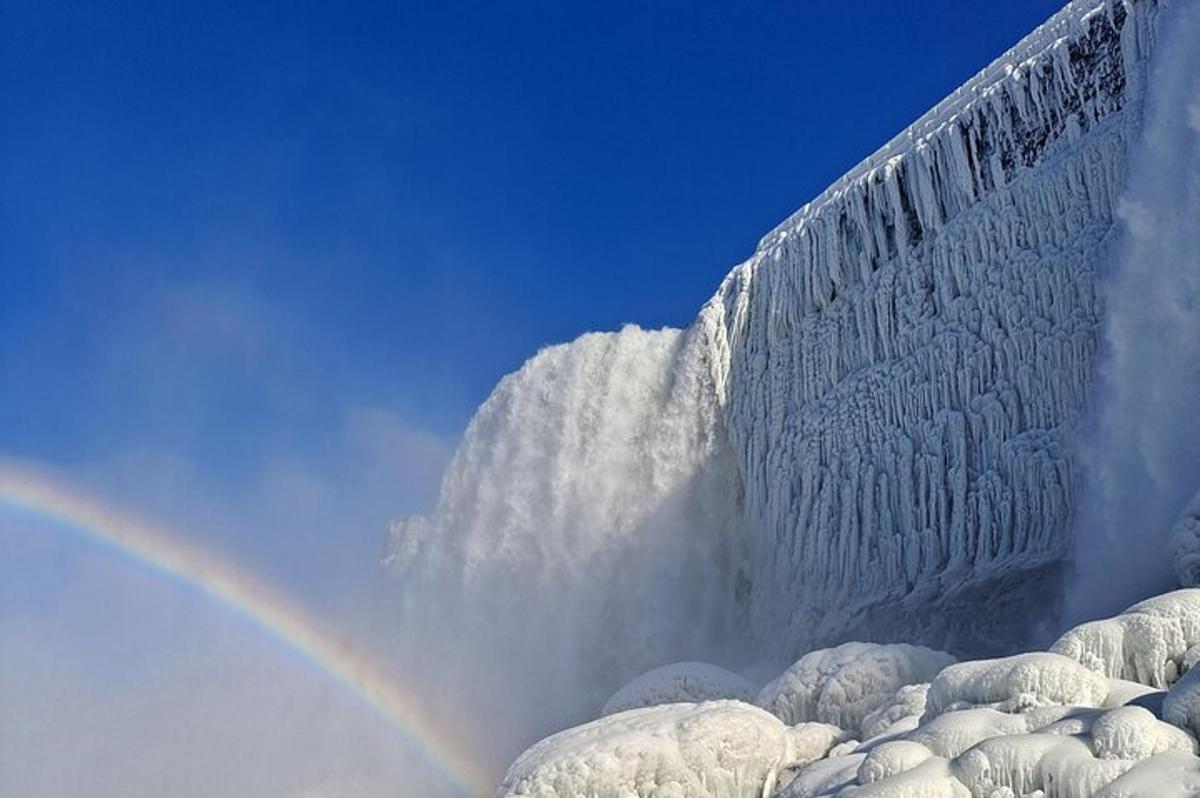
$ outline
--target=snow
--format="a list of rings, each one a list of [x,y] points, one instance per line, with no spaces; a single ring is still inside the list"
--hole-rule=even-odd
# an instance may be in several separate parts
[[[924,712],[929,686],[928,682],[903,686],[862,720],[861,730],[864,740],[890,733],[907,719],[918,720]]]
[[[920,743],[902,740],[883,743],[871,749],[857,771],[857,780],[859,784],[870,784],[903,773],[916,767],[933,756],[932,752]]]
[[[1149,711],[1140,707],[1122,707],[1107,712],[1100,716],[1092,726],[1090,731],[1096,756],[1103,759],[1129,759],[1138,760],[1171,750],[1196,754],[1196,739],[1177,728],[1159,720]]]
[[[665,705],[621,712],[549,737],[523,753],[509,769],[496,798],[528,796],[543,798],[584,795],[594,798],[626,798],[633,795],[699,798],[757,798],[770,794],[782,770],[823,758],[841,734],[837,729],[813,724],[790,728],[765,711],[735,700],[706,703]]]
[[[1111,677],[1133,681],[1159,688],[1166,688],[1186,669],[1184,658],[1189,649],[1200,643],[1200,589],[1191,588],[1177,591],[1141,602],[1115,617],[1086,623],[1069,630],[1054,643],[1051,650],[1072,658],[1098,673]]]
[[[763,689],[760,700],[777,714],[737,701],[671,704],[614,714],[552,737],[534,746],[513,765],[498,796],[695,796],[774,795],[778,798],[953,798],[1011,796],[1055,798],[1193,795],[1200,791],[1200,669],[1193,669],[1173,684],[1161,706],[1162,718],[1144,704],[1159,693],[1154,686],[1111,677],[1059,653],[1034,651],[1002,658],[956,662],[943,653],[910,646],[853,643],[808,653]],[[1089,629],[1131,628],[1105,623],[1130,616],[1173,620],[1183,634],[1192,632],[1195,591],[1182,590],[1141,601],[1121,615],[1088,625]],[[680,662],[635,681],[655,685],[671,684],[670,674],[688,674],[699,666]],[[921,673],[933,673],[930,683],[896,684]],[[845,728],[813,720],[839,718]],[[1146,669],[1142,676],[1150,683],[1158,674]],[[732,675],[715,668],[714,680]]]
[[[1071,705],[1098,706],[1106,699],[1109,687],[1107,679],[1066,657],[1052,653],[1033,652],[999,659],[966,662],[953,665],[940,672],[932,681],[927,698],[926,716],[931,719],[948,710],[971,706],[988,706],[1008,713],[1033,707]]]
[[[905,644],[884,645],[852,642],[830,649],[809,652],[761,690],[756,702],[789,724],[804,721],[820,721],[858,732],[863,728],[865,718],[886,702],[901,687],[928,681],[935,674],[955,661],[953,657],[943,652]]]
[[[692,703],[720,699],[735,699],[751,703],[758,692],[757,686],[747,678],[713,665],[696,662],[681,662],[660,667],[647,672],[621,688],[605,704],[601,714],[607,715],[643,707],[673,703]]]

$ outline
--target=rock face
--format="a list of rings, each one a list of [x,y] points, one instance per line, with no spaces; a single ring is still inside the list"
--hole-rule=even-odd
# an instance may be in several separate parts
[[[718,360],[717,383],[746,492],[753,620],[760,637],[778,643],[780,657],[839,639],[914,640],[972,655],[1010,650],[1027,632],[1023,619],[1032,604],[1054,603],[1059,565],[1069,548],[1068,526],[1078,473],[1068,449],[1092,382],[1101,316],[1096,277],[1124,177],[1129,143],[1141,125],[1141,83],[1154,38],[1155,0],[1095,1],[1070,5],[763,239],[753,257],[733,271],[700,316]]]

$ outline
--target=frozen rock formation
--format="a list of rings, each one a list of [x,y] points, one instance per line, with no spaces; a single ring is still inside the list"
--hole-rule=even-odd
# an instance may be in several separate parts
[[[762,689],[755,702],[789,724],[818,720],[860,733],[865,718],[880,707],[902,686],[925,682],[956,660],[950,655],[922,647],[903,644],[886,645],[853,642],[808,653]]]
[[[1191,588],[1177,591],[1138,603],[1116,617],[1086,623],[1069,630],[1054,643],[1051,650],[1071,658],[1105,676],[1138,682],[1158,688],[1168,687],[1186,668],[1184,660],[1188,650],[1200,643],[1200,589]]]
[[[674,703],[694,703],[722,699],[734,699],[751,703],[758,691],[757,686],[748,679],[719,667],[699,662],[682,662],[656,668],[640,676],[616,692],[603,707],[601,714],[606,715],[644,707]]]
[[[1200,795],[1200,750],[1195,735],[1200,728],[1200,670],[1192,670],[1172,687],[1162,707],[1162,716],[1136,703],[1152,685],[1109,678],[1059,653],[1031,652],[1000,659],[947,664],[928,684],[907,685],[881,698],[877,707],[856,725],[873,736],[859,742],[850,731],[819,722],[788,726],[773,716],[739,702],[677,704],[621,713],[549,738],[530,749],[511,769],[500,795],[683,796],[774,794],[776,798],[1038,798]],[[791,667],[778,684],[833,685],[840,674],[878,670],[880,646],[854,644],[827,651]],[[1141,601],[1130,612],[1187,618],[1189,590]],[[818,703],[800,690],[780,705],[797,717],[810,717]],[[855,705],[854,694],[837,691],[845,703],[827,705],[834,714]],[[1156,675],[1144,670],[1146,682]]]
[[[1027,614],[1055,603],[1059,565],[1071,546],[1067,530],[1078,472],[1068,450],[1092,383],[1102,310],[1097,300],[1097,269],[1111,231],[1130,146],[1140,124],[1140,89],[1158,8],[1155,0],[1087,1],[1070,5],[764,238],[754,256],[732,272],[700,317],[716,353],[718,387],[746,489],[753,619],[759,636],[789,653],[840,639],[913,640],[978,655],[1008,650],[1028,633]]]
[[[953,665],[940,672],[932,681],[927,697],[926,716],[931,719],[948,710],[972,706],[985,706],[1007,712],[1020,711],[1031,707],[1073,705],[1098,707],[1108,695],[1108,680],[1067,657],[1052,653],[1028,653],[1000,659],[965,662]]]
[[[623,712],[555,735],[531,747],[510,767],[496,798],[587,796],[591,798],[627,798],[631,796],[676,796],[680,798],[760,798],[771,793],[781,772],[822,758],[841,736],[840,730],[819,724],[805,724],[791,729],[765,711],[738,701],[666,705]]]

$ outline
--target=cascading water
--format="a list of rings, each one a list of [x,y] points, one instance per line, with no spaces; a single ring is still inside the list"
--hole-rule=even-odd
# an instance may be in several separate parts
[[[646,331],[630,325],[615,334],[587,334],[572,343],[545,349],[501,382],[473,419],[445,479],[436,512],[394,524],[388,558],[402,585],[405,608],[402,621],[410,669],[422,675],[434,693],[451,687],[455,707],[467,707],[501,763],[538,735],[590,716],[622,682],[653,666],[688,657],[737,664],[743,602],[739,599],[743,546],[740,478],[725,435],[703,335],[688,330]]]
[[[1167,534],[1200,484],[1200,242],[1200,46],[1200,5],[1180,2],[1163,18],[1163,42],[1151,69],[1142,137],[1133,149],[1126,188],[1118,205],[1119,233],[1106,283],[1105,353],[1101,363],[1096,425],[1082,447],[1086,478],[1076,530],[1076,578],[1068,609],[1074,620],[1112,613],[1135,601],[1175,585]],[[1182,538],[1176,568],[1185,581],[1195,580],[1196,538]],[[1119,591],[1110,576],[1121,574]]]

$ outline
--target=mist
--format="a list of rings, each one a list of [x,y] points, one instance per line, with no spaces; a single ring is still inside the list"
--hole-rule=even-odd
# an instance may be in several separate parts
[[[0,510],[0,784],[6,794],[61,798],[83,795],[347,798],[456,794],[411,742],[325,673],[221,604],[57,525]],[[396,515],[431,507],[454,441],[420,428],[350,389],[331,386],[285,364],[298,351],[315,351],[301,322],[282,323],[279,307],[241,290],[201,288],[191,284],[155,287],[153,303],[134,302],[96,327],[93,345],[107,356],[77,363],[76,382],[121,383],[137,410],[133,429],[118,407],[93,404],[84,435],[102,435],[106,425],[129,433],[94,455],[30,462],[111,505],[144,518],[271,584],[385,667],[396,662],[395,592],[381,565],[387,522]],[[305,396],[305,410],[270,408],[251,427],[213,428],[207,411],[215,393],[226,397]],[[389,667],[397,685],[406,686],[406,673]]]
[[[589,333],[571,343],[544,349],[501,383],[473,419],[447,473],[435,512],[401,520],[393,528],[388,562],[403,595],[397,626],[406,644],[400,660],[444,712],[454,714],[463,738],[499,782],[506,765],[525,747],[549,733],[596,717],[606,699],[625,682],[653,667],[680,660],[701,660],[737,668],[751,663],[745,638],[744,551],[740,477],[723,426],[705,340],[699,328],[646,331],[629,325],[617,333]]]
[[[1142,136],[1132,149],[1126,190],[1119,204],[1117,237],[1103,288],[1106,305],[1103,353],[1092,422],[1080,447],[1085,481],[1078,503],[1073,579],[1067,598],[1068,623],[1112,614],[1143,598],[1177,585],[1170,532],[1190,499],[1200,487],[1200,311],[1200,47],[1200,7],[1181,2],[1166,9],[1158,27],[1162,42],[1151,65]]]

